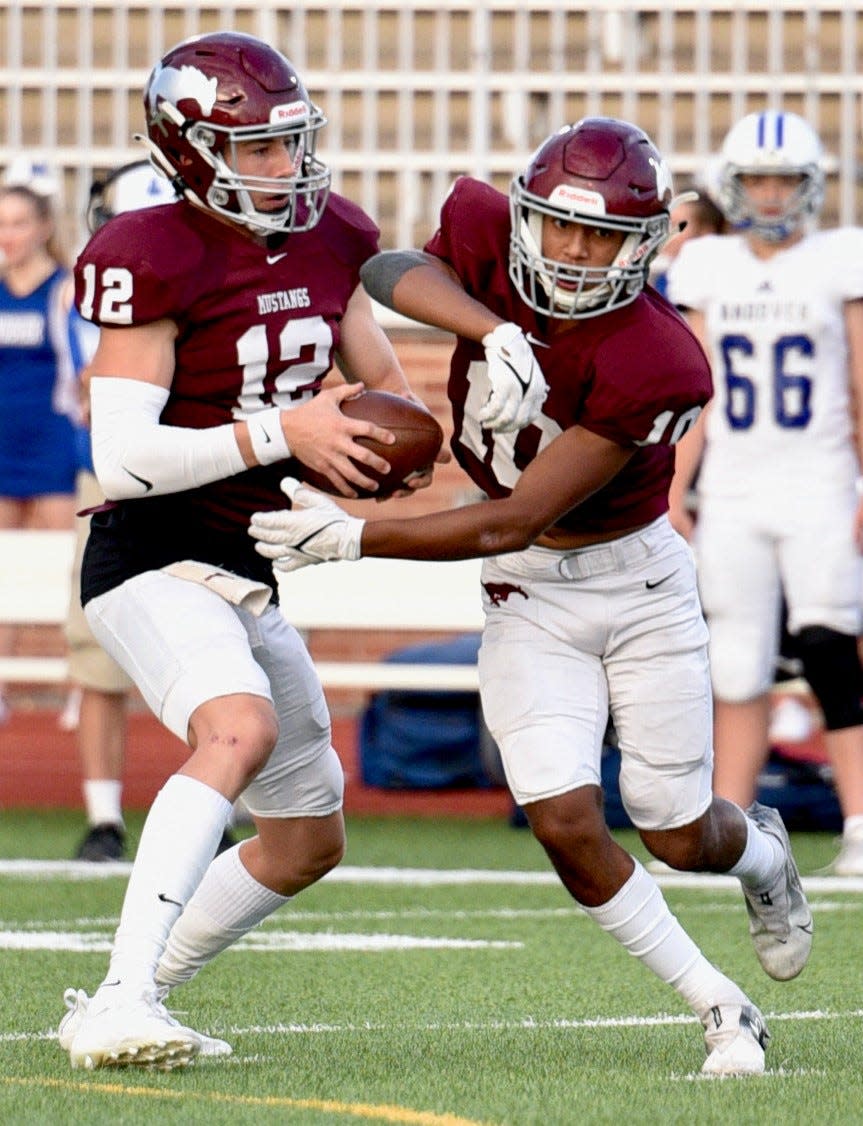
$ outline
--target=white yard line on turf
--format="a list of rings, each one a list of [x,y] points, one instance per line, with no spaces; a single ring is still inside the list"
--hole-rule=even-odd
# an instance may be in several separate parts
[[[539,1019],[529,1016],[512,1020],[399,1023],[395,1024],[372,1021],[357,1023],[281,1023],[269,1025],[231,1026],[220,1029],[222,1035],[232,1037],[248,1035],[284,1035],[350,1034],[389,1031],[428,1033],[465,1031],[470,1032],[576,1030],[659,1027],[698,1024],[698,1018],[692,1014],[660,1014],[643,1016],[595,1017],[575,1019],[561,1018]],[[862,1009],[839,1011],[808,1010],[783,1012],[764,1012],[766,1022],[817,1022],[860,1019],[863,1015]],[[57,1039],[56,1031],[48,1030],[41,1032],[0,1032],[0,1043]]]
[[[335,869],[323,879],[328,882],[379,885],[445,886],[470,885],[512,885],[553,886],[559,884],[558,876],[552,871],[515,871],[509,870],[361,867],[344,865]],[[53,860],[0,859],[0,876],[31,878],[58,878],[84,881],[127,876],[131,870],[130,862],[89,863],[84,861]],[[653,875],[660,887],[739,891],[739,881],[733,877],[719,875],[687,873]],[[863,891],[863,877],[807,876],[802,881],[806,892],[839,892],[858,893]]]
[[[364,952],[398,951],[420,949],[522,949],[524,944],[517,941],[470,939],[389,934],[322,933],[271,930],[251,933],[233,945],[232,949],[259,952],[289,951]],[[109,952],[112,947],[112,936],[106,933],[80,932],[0,930],[0,950],[42,950],[80,953]]]

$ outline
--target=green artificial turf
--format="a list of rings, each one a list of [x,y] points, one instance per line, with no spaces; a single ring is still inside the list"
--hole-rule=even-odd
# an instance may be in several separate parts
[[[765,1077],[713,1080],[698,1075],[704,1056],[702,1029],[678,998],[573,907],[529,833],[496,821],[368,819],[349,822],[349,850],[340,873],[310,889],[171,996],[170,1006],[192,1025],[232,1041],[234,1054],[229,1060],[202,1060],[184,1071],[72,1071],[55,1038],[64,987],[94,988],[102,977],[126,877],[81,879],[47,872],[0,876],[0,1122],[99,1126],[110,1123],[307,1124],[390,1122],[422,1126],[619,1124],[856,1123],[863,1121],[863,894],[841,886],[812,894],[816,936],[812,959],[801,977],[783,985],[765,977],[754,958],[740,892],[718,888],[670,887],[665,893],[674,911],[711,959],[738,982],[764,1011],[773,1036]],[[10,811],[0,816],[0,858],[69,858],[81,831],[80,814]],[[798,835],[793,842],[804,874],[826,865],[835,848],[828,835]],[[644,858],[632,834],[620,833],[621,842]],[[140,818],[131,818],[132,837],[140,830]]]

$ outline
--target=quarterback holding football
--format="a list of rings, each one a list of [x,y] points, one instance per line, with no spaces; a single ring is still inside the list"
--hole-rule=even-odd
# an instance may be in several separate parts
[[[108,502],[93,514],[82,570],[82,602],[95,637],[129,675],[161,722],[189,746],[189,758],[157,795],[143,830],[104,981],[93,996],[70,988],[60,1038],[74,1067],[184,1065],[199,1054],[227,1055],[231,1046],[178,1023],[164,1007],[166,993],[339,862],[344,848],[343,777],[319,680],[300,636],[280,613],[272,570],[246,533],[252,513],[285,505],[279,483],[286,473],[318,472],[342,496],[375,490],[390,466],[382,452],[395,441],[387,427],[339,408],[365,389],[411,398],[411,391],[360,283],[359,269],[378,250],[378,229],[358,207],[330,190],[330,170],[315,152],[325,120],[288,59],[253,36],[219,31],[185,41],[168,52],[152,71],[145,91],[146,145],[179,201],[117,215],[102,226],[83,250],[76,266],[76,301],[82,316],[99,327],[99,343],[89,371],[95,472]],[[241,793],[256,826],[256,836],[214,857],[233,803]],[[347,382],[322,389],[323,378],[337,365]],[[429,460],[408,487],[430,483]]]

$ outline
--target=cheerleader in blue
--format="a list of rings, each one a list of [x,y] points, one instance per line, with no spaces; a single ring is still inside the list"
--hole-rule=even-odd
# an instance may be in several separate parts
[[[0,187],[0,528],[62,529],[74,526],[75,485],[80,453],[78,385],[77,374],[81,366],[80,350],[72,325],[72,291],[69,273],[55,243],[52,201],[24,186]],[[12,651],[15,634],[7,627],[0,627],[0,653]],[[0,723],[6,710],[0,685]]]

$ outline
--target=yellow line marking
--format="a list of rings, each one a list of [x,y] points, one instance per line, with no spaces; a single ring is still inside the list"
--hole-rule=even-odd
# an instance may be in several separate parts
[[[144,1086],[128,1086],[116,1083],[79,1082],[58,1079],[17,1077],[0,1077],[3,1084],[9,1086],[52,1088],[60,1090],[87,1093],[130,1095],[160,1099],[194,1100],[242,1106],[256,1106],[266,1108],[286,1108],[310,1110],[415,1126],[485,1126],[482,1123],[447,1113],[441,1114],[397,1106],[350,1103],[333,1100],[299,1099],[277,1096],[238,1096],[216,1092],[195,1092],[152,1088]]]

